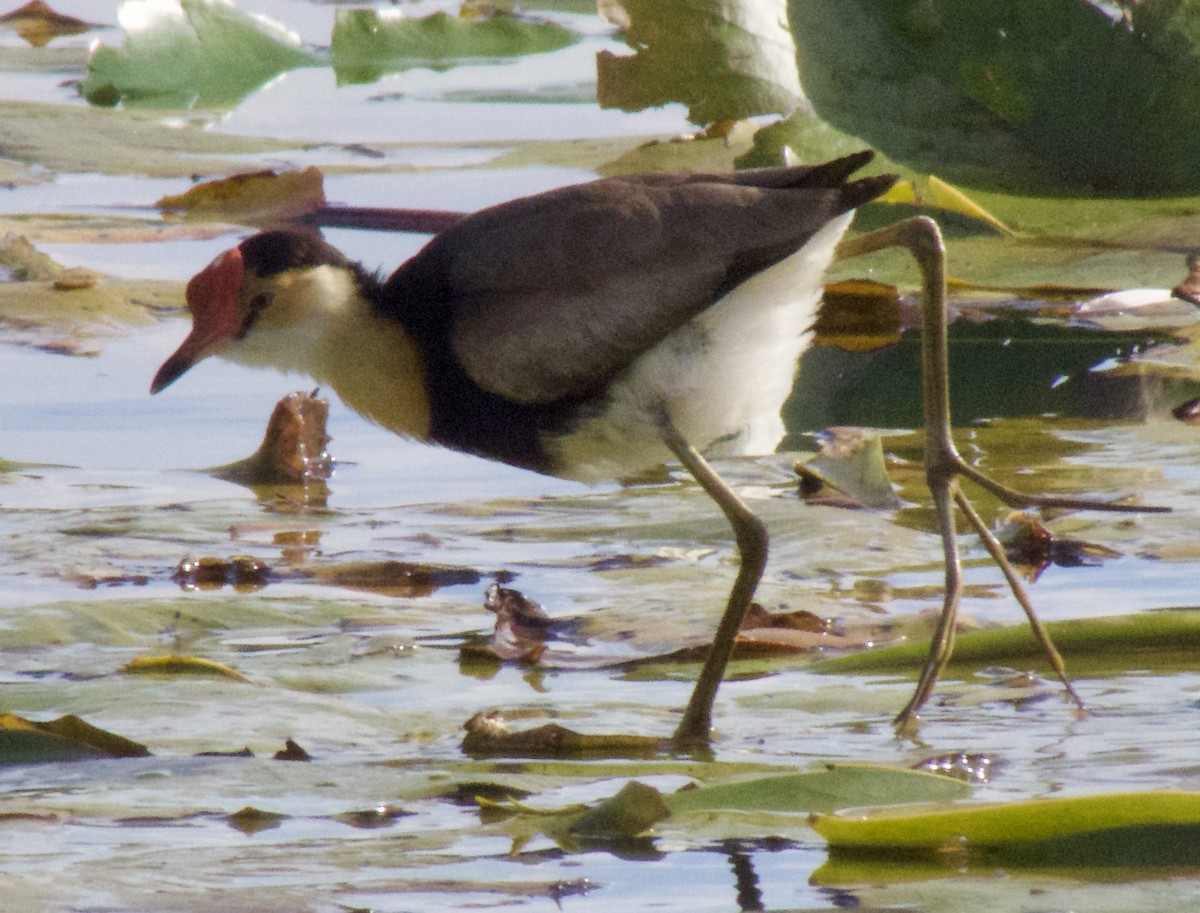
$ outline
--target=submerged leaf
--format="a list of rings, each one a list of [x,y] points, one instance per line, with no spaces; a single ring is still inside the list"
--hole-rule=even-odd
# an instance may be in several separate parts
[[[315,566],[304,571],[320,583],[389,596],[409,598],[426,596],[443,587],[478,584],[481,576],[477,571],[461,567],[390,560],[366,562],[344,562],[329,566]]]
[[[946,801],[970,795],[970,786],[958,779],[924,771],[883,766],[830,764],[825,770],[759,778],[742,782],[689,789],[667,795],[663,799],[672,814],[720,810],[792,813],[822,812],[851,807]]]
[[[569,832],[578,838],[599,839],[613,839],[637,837],[671,814],[662,794],[655,788],[632,780],[624,786],[618,794],[591,808],[569,827]]]
[[[1093,566],[1105,559],[1120,557],[1120,552],[1099,544],[1089,543],[1079,540],[1056,537],[1034,515],[1024,512],[1015,512],[1007,517],[996,533],[997,539],[1002,543],[1010,560],[1023,571],[1028,579],[1036,581],[1042,572],[1052,564],[1065,567]]]

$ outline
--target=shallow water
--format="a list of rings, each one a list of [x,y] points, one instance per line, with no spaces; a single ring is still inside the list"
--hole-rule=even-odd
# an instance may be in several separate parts
[[[565,848],[528,823],[491,822],[438,796],[456,782],[499,782],[532,790],[541,808],[600,799],[633,777],[663,788],[845,760],[903,764],[961,750],[992,755],[999,773],[974,793],[985,800],[1134,789],[1199,789],[1194,732],[1200,680],[1193,669],[1143,669],[1077,683],[1092,715],[1079,719],[1052,681],[1006,692],[982,672],[942,684],[915,740],[897,739],[889,723],[912,687],[909,678],[818,675],[808,657],[736,662],[719,696],[713,759],[566,762],[472,761],[460,748],[462,722],[478,711],[502,707],[525,725],[552,720],[581,731],[665,735],[673,729],[696,667],[536,669],[513,665],[487,671],[459,664],[458,645],[493,624],[481,605],[485,588],[500,571],[555,617],[581,619],[584,657],[650,656],[707,637],[734,571],[725,527],[703,495],[674,473],[631,488],[588,488],[397,440],[333,403],[330,448],[339,461],[325,506],[306,505],[296,492],[257,493],[194,471],[249,455],[276,400],[307,382],[207,363],[158,398],[147,395],[148,380],[185,331],[183,320],[167,317],[145,327],[112,326],[97,338],[95,357],[68,357],[24,344],[0,348],[0,457],[21,465],[0,474],[0,710],[43,721],[70,713],[150,747],[152,758],[0,766],[0,884],[12,910],[438,910],[466,908],[728,910],[1186,909],[1200,890],[1194,871],[1037,869],[1009,871],[930,865],[846,874],[801,815],[712,814],[662,822],[648,842]],[[547,13],[585,34],[572,49],[505,63],[406,72],[371,86],[336,89],[329,69],[296,70],[228,112],[164,112],[163,117],[208,120],[212,132],[313,140],[308,147],[237,156],[245,167],[322,164],[330,200],[464,210],[583,178],[646,137],[664,139],[691,129],[679,104],[626,115],[590,103],[596,50],[620,48],[606,27],[577,10]],[[1055,534],[1106,545],[1122,554],[1089,567],[1050,567],[1030,589],[1042,617],[1055,620],[1195,606],[1200,447],[1194,430],[1167,417],[1191,380],[1174,375],[1133,384],[1144,409],[1110,416],[1112,386],[1062,405],[1063,385],[1045,381],[1046,404],[1007,411],[1002,383],[964,420],[963,445],[984,469],[1022,488],[1132,495],[1176,509],[1165,517],[1083,514],[1052,519]],[[800,504],[786,455],[722,464],[771,526],[775,547],[760,599],[848,622],[904,619],[939,607],[940,554],[917,472],[898,473],[907,507],[891,513]],[[186,188],[188,180],[80,169],[44,173],[29,168],[0,198],[0,212],[159,219],[153,201]],[[184,279],[233,241],[232,231],[104,244],[86,231],[37,243],[57,260],[131,278]],[[357,561],[445,564],[480,576],[424,595],[395,596],[322,576]],[[61,80],[82,70],[33,68],[9,31],[0,96],[84,107]],[[1020,613],[974,539],[963,537],[968,565],[963,614],[987,623],[1017,623]],[[273,570],[264,587],[188,589],[172,578],[181,559],[251,555]],[[199,656],[233,666],[250,681],[120,674],[129,659],[168,653]],[[387,269],[422,240],[337,230],[328,237],[350,254]],[[328,40],[330,5],[278,0],[241,6],[277,16],[311,42]],[[115,3],[58,2],[58,10],[111,24]],[[901,395],[874,424],[905,427],[913,398]],[[270,760],[290,737],[314,757],[309,765]],[[383,159],[366,161],[334,143],[390,143]],[[919,456],[919,436],[897,431],[886,444],[904,457]],[[281,817],[252,827],[231,816],[248,805]],[[408,814],[344,817],[386,804]],[[54,41],[52,49],[87,47],[90,35]],[[1035,359],[1015,356],[1008,370],[1033,374]],[[581,140],[574,162],[552,140]],[[836,370],[881,370],[874,356]],[[196,756],[250,747],[254,758]],[[494,164],[519,146],[527,163]],[[983,500],[989,522],[1005,511]]]

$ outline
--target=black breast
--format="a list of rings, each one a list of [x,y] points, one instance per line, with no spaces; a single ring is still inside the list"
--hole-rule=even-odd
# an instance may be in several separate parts
[[[555,475],[552,457],[544,445],[545,437],[567,430],[591,411],[587,399],[560,400],[548,403],[523,404],[483,390],[465,370],[452,348],[453,319],[456,303],[436,249],[427,249],[402,267],[384,284],[376,303],[379,312],[402,323],[425,357],[425,377],[431,412],[430,440],[440,445],[549,475]]]

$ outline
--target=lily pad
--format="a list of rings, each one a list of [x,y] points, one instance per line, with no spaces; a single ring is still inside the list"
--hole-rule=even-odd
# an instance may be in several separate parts
[[[811,1],[791,0],[789,10],[802,84],[818,113],[839,129],[858,136],[914,168],[980,186],[1076,188],[1112,193],[1149,193],[1200,190],[1200,151],[1193,139],[1200,128],[1200,58],[1193,28],[1198,3],[1137,4],[1130,24],[1115,19],[1098,4],[1055,0],[902,0]]]
[[[1164,791],[1039,799],[1013,803],[928,809],[917,812],[887,809],[852,815],[814,815],[811,824],[836,852],[870,853],[905,856],[928,854],[983,854],[1009,862],[1042,865],[1174,865],[1200,862],[1200,792]]]
[[[246,682],[246,678],[230,667],[212,660],[191,656],[166,655],[164,656],[140,657],[129,661],[120,670],[123,674],[136,675],[156,675],[173,677],[188,676],[214,677]]]
[[[180,0],[177,5],[146,0],[128,0],[118,10],[118,19],[127,34],[122,49],[99,46],[93,53],[81,91],[90,103],[107,108],[118,105],[164,108],[221,107],[233,105],[278,74],[316,63],[315,56],[301,46],[298,38],[273,21],[244,13],[225,0]]]
[[[1200,660],[1200,611],[1177,610],[1048,622],[1044,626],[1073,673],[1096,674],[1145,669],[1166,670],[1195,668]],[[960,670],[999,665],[1042,668],[1046,656],[1026,625],[963,632],[957,636],[951,666]],[[917,673],[928,654],[928,643],[914,642],[823,660],[814,666],[814,671],[825,673]]]
[[[0,714],[0,764],[18,764],[95,759],[101,757],[142,757],[150,754],[145,746],[90,725],[77,716],[69,715],[47,722],[31,721],[12,714]]]
[[[355,9],[337,11],[331,46],[331,56],[339,84],[373,83],[386,73],[418,66],[450,67],[466,60],[515,57],[557,50],[577,43],[580,35],[553,22],[500,12],[474,19],[439,13],[420,18],[410,18],[395,10],[382,11]]]

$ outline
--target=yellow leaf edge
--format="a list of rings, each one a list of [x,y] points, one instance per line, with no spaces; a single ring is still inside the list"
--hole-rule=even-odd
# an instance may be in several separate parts
[[[119,670],[120,674],[135,675],[198,676],[220,677],[240,682],[248,682],[247,678],[230,666],[204,658],[172,654],[170,655],[137,657],[124,664]]]

